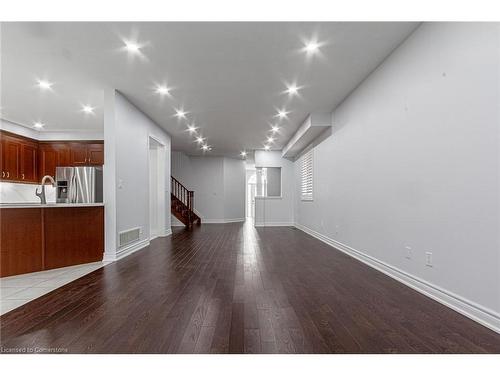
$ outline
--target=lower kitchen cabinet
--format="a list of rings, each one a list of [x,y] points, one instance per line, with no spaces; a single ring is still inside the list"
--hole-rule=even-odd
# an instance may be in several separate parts
[[[100,261],[103,259],[104,245],[104,209],[101,207],[77,207],[73,208],[64,208],[44,209],[45,245],[45,268],[50,269],[85,263]]]
[[[43,264],[42,208],[21,208],[17,209],[1,208],[0,213],[1,217],[0,224],[0,276],[8,276],[39,271],[43,270]]]
[[[12,208],[0,208],[1,219],[0,224],[0,277],[9,276],[98,261],[102,261],[104,250],[104,206],[77,207]]]

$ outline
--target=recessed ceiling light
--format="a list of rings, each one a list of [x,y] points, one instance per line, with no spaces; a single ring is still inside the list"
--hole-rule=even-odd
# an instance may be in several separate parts
[[[34,128],[38,129],[42,129],[45,125],[43,123],[39,122],[35,122],[33,125]]]
[[[211,147],[206,144],[202,145],[202,150],[205,151],[210,151],[211,149]]]
[[[271,127],[271,131],[274,133],[275,133],[279,131],[279,127],[275,125]]]
[[[196,142],[200,144],[203,143],[204,139],[203,137],[199,136],[196,138]]]
[[[165,95],[170,95],[170,88],[164,85],[160,86],[158,86],[155,91],[160,95],[164,96]]]
[[[94,114],[94,108],[88,105],[83,105],[82,108],[82,112],[86,113],[87,114]]]
[[[274,142],[274,138],[272,137],[268,137],[267,142],[269,143],[273,143]]]
[[[130,41],[124,41],[126,50],[131,53],[140,53],[140,49],[141,47],[137,43]]]
[[[244,157],[248,156],[247,155],[246,151],[242,151],[240,154],[240,156]]]
[[[190,124],[192,125],[188,125],[188,129],[187,129],[189,132],[191,134],[195,132],[196,132],[196,126],[195,128],[194,124]]]
[[[40,89],[45,90],[50,90],[52,87],[53,83],[50,82],[45,80],[38,80],[37,84]]]
[[[184,119],[186,116],[187,111],[186,113],[184,110],[180,109],[176,109],[176,114],[174,115],[180,119]]]
[[[314,54],[318,52],[320,46],[318,42],[314,41],[311,41],[307,42],[304,48],[304,51],[308,54]]]
[[[284,110],[278,110],[278,112],[276,116],[274,117],[279,117],[281,119],[286,118],[288,113],[290,112],[288,112],[283,109]]]
[[[293,85],[288,86],[286,92],[288,95],[293,96],[298,94],[299,86],[298,88],[295,84],[291,84]]]
[[[265,145],[264,148],[266,151],[270,150],[270,145]]]

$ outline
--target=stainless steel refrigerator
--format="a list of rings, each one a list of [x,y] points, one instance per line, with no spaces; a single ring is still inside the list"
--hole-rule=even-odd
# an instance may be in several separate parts
[[[92,167],[56,167],[56,199],[57,203],[103,203],[103,174],[102,167]]]

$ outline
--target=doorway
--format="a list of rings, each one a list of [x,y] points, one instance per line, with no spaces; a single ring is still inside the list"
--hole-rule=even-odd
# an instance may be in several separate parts
[[[165,206],[166,199],[165,198],[165,145],[155,138],[150,136],[149,139],[149,238],[151,240],[157,237],[166,235],[165,221],[165,217],[167,210]]]
[[[255,207],[256,185],[256,169],[246,169],[246,203],[245,208],[246,214],[246,218],[253,221],[255,213]]]

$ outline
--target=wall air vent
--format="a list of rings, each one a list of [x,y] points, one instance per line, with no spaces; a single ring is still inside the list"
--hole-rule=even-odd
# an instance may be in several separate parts
[[[140,238],[141,229],[138,227],[139,228],[135,228],[125,231],[119,233],[119,247],[122,247],[134,242],[138,241]]]

